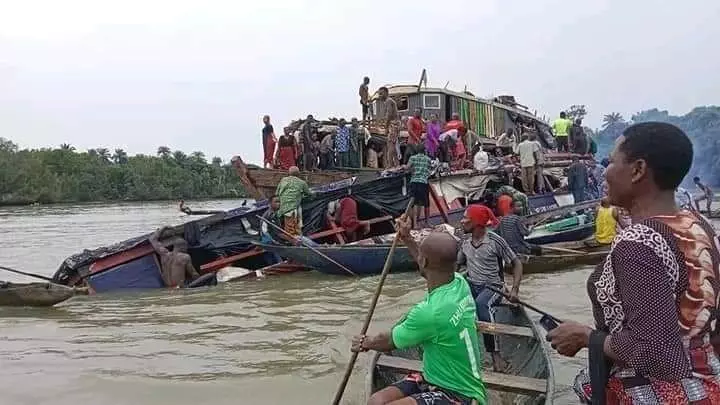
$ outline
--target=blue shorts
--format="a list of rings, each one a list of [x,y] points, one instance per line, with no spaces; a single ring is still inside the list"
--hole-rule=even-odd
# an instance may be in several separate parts
[[[411,397],[416,401],[418,405],[472,405],[472,399],[460,395],[429,384],[425,381],[420,373],[414,373],[409,375],[404,379],[393,384],[393,386],[397,388],[407,397]]]

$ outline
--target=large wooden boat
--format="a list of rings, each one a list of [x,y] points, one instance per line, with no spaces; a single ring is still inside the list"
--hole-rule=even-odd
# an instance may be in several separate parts
[[[19,283],[0,282],[0,306],[12,306],[47,307],[55,305],[68,299],[75,295],[75,290],[69,287],[52,283]]]
[[[495,323],[478,322],[478,333],[491,333],[499,336],[499,349],[503,358],[510,364],[509,373],[498,373],[486,370],[482,374],[482,379],[488,392],[487,403],[506,403],[536,405],[553,403],[554,389],[554,376],[550,357],[543,343],[542,334],[529,318],[522,307],[503,306],[496,307]],[[422,352],[418,349],[402,349],[387,354],[373,353],[366,385],[367,396],[382,389],[403,378],[410,372],[422,372]]]

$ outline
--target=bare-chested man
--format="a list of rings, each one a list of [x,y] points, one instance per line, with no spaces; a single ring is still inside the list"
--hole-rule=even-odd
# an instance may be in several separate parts
[[[162,278],[166,286],[170,288],[176,288],[185,287],[186,281],[191,281],[200,276],[192,264],[191,258],[187,253],[187,244],[185,240],[180,239],[173,244],[173,249],[171,252],[158,241],[162,234],[168,227],[163,227],[155,232],[149,239],[150,242],[156,252],[160,256],[161,272]]]
[[[382,87],[378,90],[379,94],[379,101],[384,103],[384,108],[386,132],[387,137],[386,144],[386,148],[384,156],[384,168],[393,168],[399,166],[399,149],[398,138],[400,127],[400,123],[398,119],[398,114],[396,102],[391,98],[389,96],[389,92],[386,87]]]

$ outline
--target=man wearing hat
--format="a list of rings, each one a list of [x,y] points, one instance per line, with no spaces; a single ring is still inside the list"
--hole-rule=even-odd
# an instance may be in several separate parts
[[[485,287],[489,286],[499,290],[504,289],[504,280],[503,267],[512,265],[513,271],[513,285],[509,295],[512,300],[517,300],[518,293],[523,271],[522,264],[515,253],[504,239],[487,228],[498,226],[498,220],[490,209],[484,205],[478,204],[468,206],[461,222],[464,232],[471,236],[462,241],[458,253],[457,266],[467,270],[467,277],[476,305],[476,309],[479,321],[494,322],[495,306],[503,299],[501,295]],[[494,335],[483,334],[485,350],[492,355],[494,369],[499,372],[506,370],[507,364],[501,357],[498,348],[498,341]]]

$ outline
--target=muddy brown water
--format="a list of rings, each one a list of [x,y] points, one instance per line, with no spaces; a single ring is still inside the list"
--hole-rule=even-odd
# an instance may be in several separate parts
[[[154,291],[77,297],[52,309],[0,309],[0,404],[31,405],[72,405],[96,403],[105,405],[281,404],[329,404],[349,358],[350,337],[359,330],[378,278],[351,279],[306,272],[191,291]],[[101,246],[151,231],[163,224],[178,224],[191,218],[178,213],[174,202],[137,204],[44,206],[0,209],[0,264],[50,276],[64,258],[85,248]],[[591,268],[583,267],[560,273],[528,276],[522,286],[520,297],[562,318],[592,322],[584,285]],[[416,274],[396,274],[388,278],[370,331],[387,329],[423,296],[424,283]],[[582,356],[572,359],[553,356],[559,403],[576,402],[567,386],[586,359]],[[363,404],[367,356],[361,355],[345,396],[346,404]],[[239,205],[235,201],[221,201],[189,204],[197,209],[226,209]],[[3,273],[0,280],[29,281],[24,277]]]

